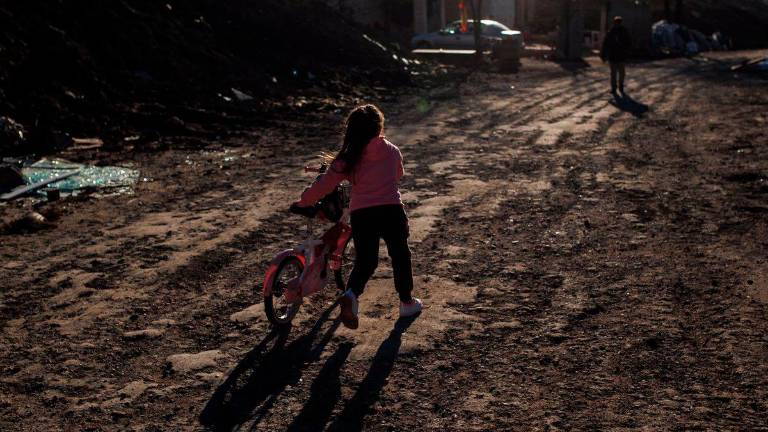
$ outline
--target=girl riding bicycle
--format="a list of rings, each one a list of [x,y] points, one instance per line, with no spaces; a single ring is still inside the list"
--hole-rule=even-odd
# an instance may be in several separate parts
[[[351,197],[350,201],[352,236],[356,253],[354,267],[350,275],[346,291],[340,299],[342,324],[351,329],[358,328],[358,298],[363,292],[365,285],[372,276],[378,264],[379,240],[384,239],[391,259],[395,286],[400,298],[400,317],[413,316],[422,310],[422,301],[411,296],[413,286],[411,252],[408,245],[409,227],[397,184],[404,173],[401,154],[398,148],[383,137],[384,117],[381,111],[373,105],[364,105],[354,109],[346,120],[344,138],[341,148],[331,163],[327,172],[305,191],[295,206],[304,207],[313,206],[345,179],[351,184]]]

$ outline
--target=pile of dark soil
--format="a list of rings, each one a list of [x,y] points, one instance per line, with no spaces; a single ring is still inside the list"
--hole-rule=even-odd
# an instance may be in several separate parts
[[[736,49],[745,49],[760,48],[768,46],[768,0],[686,0],[684,4],[682,21],[687,27],[709,34],[719,31],[731,38]]]
[[[126,124],[145,128],[147,113],[167,112],[171,127],[179,126],[175,112],[204,104],[229,102],[238,98],[231,89],[236,88],[255,98],[249,103],[256,107],[262,101],[301,93],[301,89],[320,88],[328,94],[344,93],[352,86],[383,86],[407,82],[414,64],[401,58],[399,54],[365,36],[362,29],[346,21],[323,4],[315,1],[256,0],[192,0],[160,2],[147,0],[125,0],[113,2],[86,0],[27,0],[22,2],[4,2],[0,7],[0,116],[7,116],[24,126],[28,133],[28,146],[14,152],[40,151],[67,144],[61,133],[79,134],[124,135]],[[0,154],[9,154],[9,148],[0,141]]]

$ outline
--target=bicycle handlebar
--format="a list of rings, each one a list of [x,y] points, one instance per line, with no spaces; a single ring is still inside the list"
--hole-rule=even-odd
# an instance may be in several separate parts
[[[289,209],[291,213],[311,218],[315,217],[318,211],[318,210],[315,206],[309,207],[301,207],[295,204],[292,204]]]
[[[311,172],[314,173],[319,173],[321,174],[326,172],[328,167],[328,165],[324,163],[319,166],[315,167],[309,166],[305,166],[303,170],[307,173]]]

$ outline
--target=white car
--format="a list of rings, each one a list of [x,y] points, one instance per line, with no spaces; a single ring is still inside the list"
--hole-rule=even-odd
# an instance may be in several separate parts
[[[461,25],[461,21],[455,21],[438,31],[414,36],[411,41],[411,47],[414,49],[452,49],[473,50],[475,47],[474,34],[474,25],[475,21],[468,21],[467,32],[462,32]],[[518,39],[522,42],[522,36],[520,32],[511,30],[505,25],[493,20],[481,20],[481,29],[482,45],[483,49],[487,49],[491,48],[503,39],[513,38]]]

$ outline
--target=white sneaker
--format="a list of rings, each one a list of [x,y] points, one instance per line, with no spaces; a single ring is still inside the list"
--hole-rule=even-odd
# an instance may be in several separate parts
[[[358,301],[356,295],[348,289],[340,298],[339,301],[341,308],[340,318],[345,327],[352,329],[357,329],[359,324],[358,313]]]
[[[407,303],[401,302],[399,307],[400,317],[409,317],[417,314],[422,311],[422,302],[420,299],[413,297],[411,302]]]

